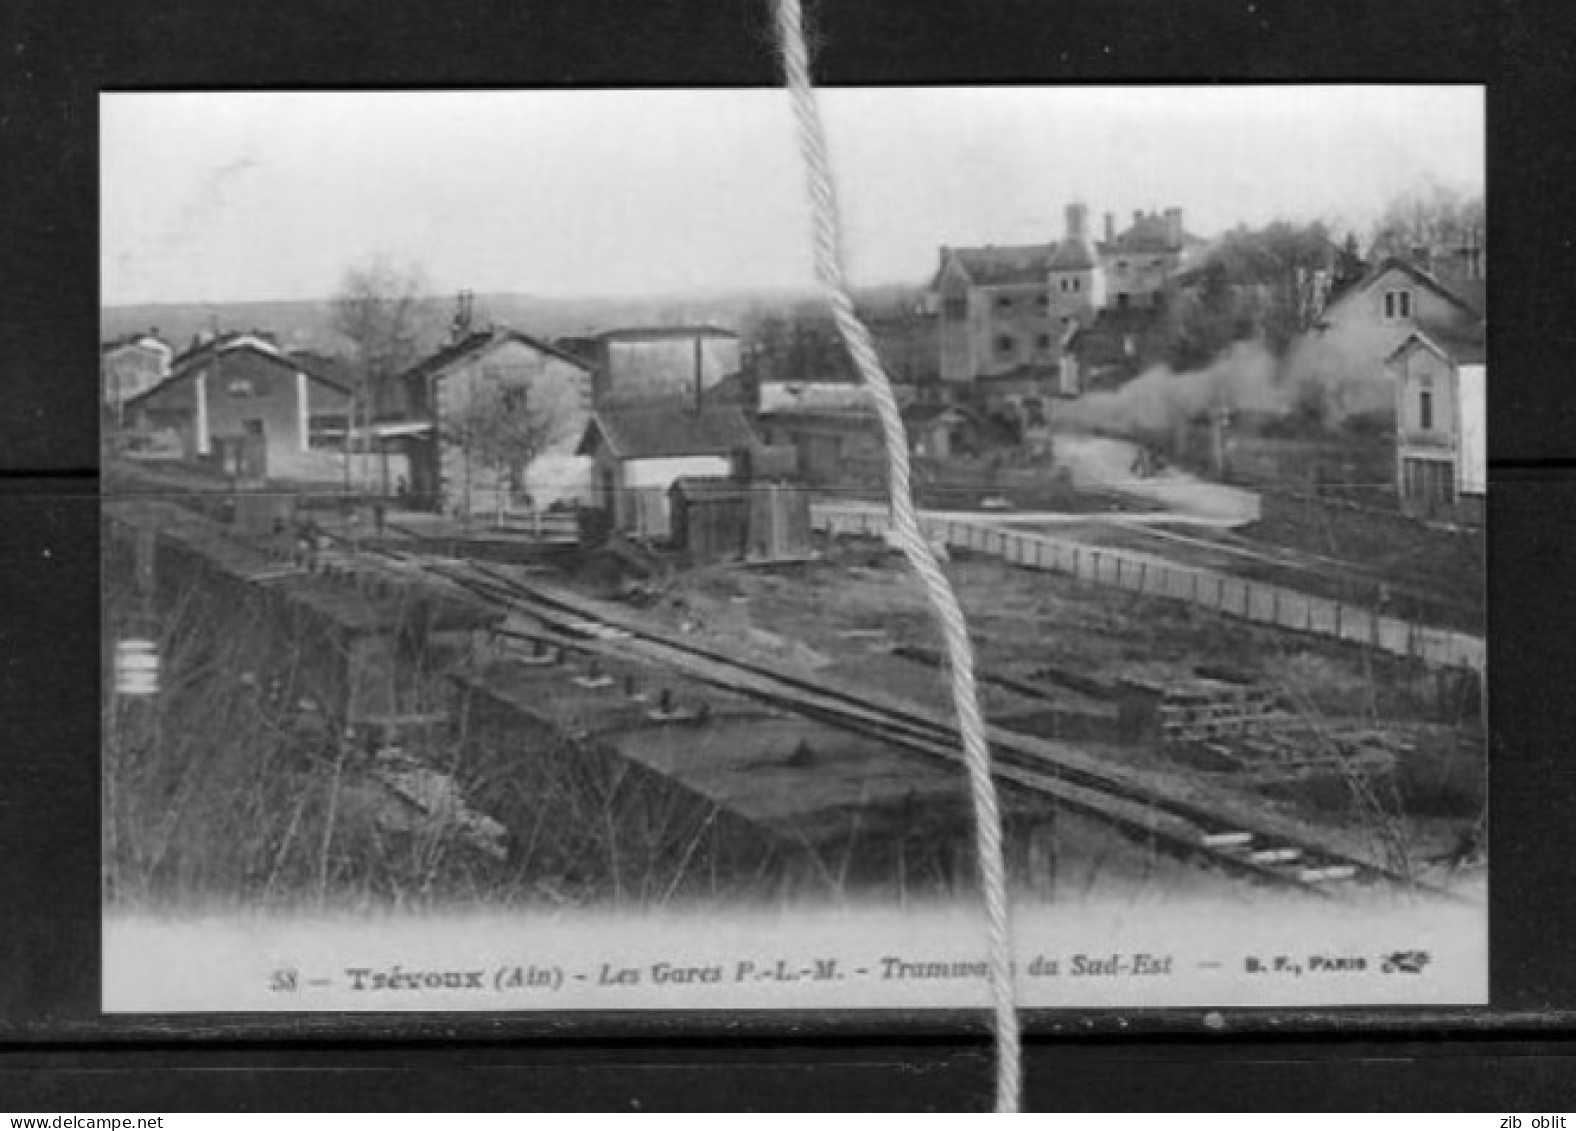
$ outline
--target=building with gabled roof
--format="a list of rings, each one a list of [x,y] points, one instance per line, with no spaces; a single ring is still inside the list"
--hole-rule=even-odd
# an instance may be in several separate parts
[[[415,364],[398,379],[405,401],[402,411],[386,420],[427,425],[420,434],[402,436],[395,442],[407,449],[411,472],[410,492],[436,510],[457,515],[492,514],[515,508],[542,508],[554,502],[581,499],[590,490],[589,464],[575,455],[575,447],[590,412],[593,366],[584,359],[530,335],[506,326],[464,332],[456,339]],[[509,398],[541,425],[541,451],[526,465],[502,467],[485,458],[471,413],[477,403],[504,403],[496,398]]]
[[[744,458],[760,446],[760,439],[739,407],[724,405],[692,405],[678,402],[637,404],[600,407],[593,412],[582,433],[576,454],[591,461],[593,482],[592,504],[609,513],[613,529],[641,538],[664,541],[670,534],[670,488],[677,479],[725,479],[733,476]]]
[[[1388,359],[1409,335],[1420,330],[1436,340],[1482,338],[1483,318],[1474,307],[1417,264],[1398,258],[1388,258],[1339,290],[1332,293],[1312,329],[1292,341],[1283,366],[1301,382],[1312,382],[1323,388],[1336,417],[1365,416],[1388,420],[1395,403],[1395,374]]]
[[[227,469],[251,478],[317,479],[329,474],[333,463],[327,438],[335,421],[344,422],[351,397],[350,386],[287,354],[266,338],[255,334],[233,334],[210,339],[181,355],[164,381],[125,402],[127,419],[140,433],[170,436],[180,454],[192,459],[222,457]]]
[[[1437,328],[1482,320],[1483,310],[1447,284],[1422,264],[1399,257],[1388,257],[1345,287],[1331,292],[1319,320],[1320,329],[1354,318],[1367,318],[1375,314],[1397,327],[1407,323],[1429,324]]]
[[[1432,334],[1416,328],[1408,333],[1385,360],[1396,376],[1397,486],[1403,510],[1426,517],[1482,522],[1486,489],[1486,348],[1481,332]]]

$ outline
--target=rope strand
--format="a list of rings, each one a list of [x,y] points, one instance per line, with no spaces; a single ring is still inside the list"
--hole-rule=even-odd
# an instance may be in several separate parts
[[[997,1112],[1017,1112],[1021,1089],[1021,1050],[1011,965],[1011,939],[1000,807],[992,773],[984,720],[979,708],[971,641],[960,604],[920,527],[912,498],[907,438],[891,384],[879,360],[868,331],[855,312],[842,267],[839,209],[821,119],[811,80],[799,0],[776,0],[779,37],[786,81],[795,114],[811,203],[815,270],[844,343],[873,402],[881,424],[888,463],[891,523],[900,547],[921,584],[942,631],[975,812],[977,855],[989,924],[989,973],[993,1001],[997,1068]]]

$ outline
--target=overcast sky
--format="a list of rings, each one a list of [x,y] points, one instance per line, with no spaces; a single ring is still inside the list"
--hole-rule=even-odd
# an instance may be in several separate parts
[[[516,291],[552,296],[615,295],[743,286],[798,286],[811,281],[803,181],[786,97],[778,90],[694,91],[642,90],[484,93],[113,94],[102,97],[102,274],[104,303],[312,298],[331,294],[346,267],[377,253],[421,265],[437,290]],[[1437,87],[1296,87],[839,89],[821,92],[847,224],[850,269],[857,283],[920,282],[934,268],[939,246],[1045,241],[1061,236],[1065,201],[1085,199],[1097,231],[1101,213],[1181,206],[1189,229],[1207,237],[1236,224],[1321,218],[1365,228],[1393,194],[1429,181],[1471,193],[1483,190],[1483,88]]]

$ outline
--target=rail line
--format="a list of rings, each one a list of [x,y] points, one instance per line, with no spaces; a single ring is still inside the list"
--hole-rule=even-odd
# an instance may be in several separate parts
[[[348,554],[332,556],[332,569],[372,568],[409,583],[413,575],[504,608],[528,620],[528,627],[507,626],[498,631],[504,639],[535,640],[616,661],[632,661],[678,673],[700,684],[735,694],[926,757],[961,766],[962,753],[953,721],[918,704],[866,689],[854,693],[822,680],[698,644],[608,605],[544,585],[524,582],[478,562],[361,544]],[[1169,855],[1275,886],[1329,898],[1359,887],[1382,886],[1455,902],[1464,898],[1379,862],[1326,843],[1317,829],[1251,812],[1243,802],[1217,795],[1200,801],[1176,797],[1132,771],[1099,762],[1078,749],[993,726],[989,730],[996,776],[1010,787],[1087,814]]]
[[[1129,770],[1101,763],[1073,748],[992,726],[990,732],[998,778],[1008,785],[1090,815],[1169,854],[1272,885],[1330,898],[1358,887],[1382,886],[1453,901],[1463,897],[1420,881],[1395,868],[1325,842],[1317,829],[1248,812],[1247,803],[1222,797],[1194,800],[1175,797]],[[583,597],[518,580],[480,563],[428,559],[382,550],[386,555],[541,624],[541,630],[505,628],[504,636],[572,644],[582,651],[614,660],[635,660],[679,673],[702,684],[757,699],[775,707],[931,758],[962,764],[957,732],[950,720],[919,705],[869,691],[850,692],[824,681],[697,644]]]

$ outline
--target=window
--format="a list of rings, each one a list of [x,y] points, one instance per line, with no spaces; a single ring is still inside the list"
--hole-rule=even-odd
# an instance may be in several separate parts
[[[944,306],[944,314],[948,319],[963,320],[967,315],[967,301],[965,296],[953,296],[945,299]]]
[[[995,300],[995,307],[998,312],[1010,312],[1013,307],[1013,302],[1011,298],[1007,296],[998,296]]]
[[[1071,279],[1071,289],[1075,292],[1081,291],[1081,284],[1082,280],[1077,278]]]
[[[1412,293],[1408,290],[1395,290],[1385,292],[1383,298],[1384,317],[1389,320],[1409,319],[1412,315]]]
[[[1129,307],[1131,296],[1128,292],[1121,292],[1116,295],[1118,308],[1124,309]]]
[[[1013,353],[1016,347],[1015,339],[1009,335],[1002,335],[996,339],[996,349],[999,354],[1007,355]]]
[[[1118,271],[1126,271],[1129,265],[1127,260],[1123,259],[1119,259],[1116,264]]]
[[[1039,334],[1036,340],[1037,348],[1041,350],[1048,350],[1051,345],[1051,338],[1049,334]]]
[[[256,395],[255,388],[252,381],[246,378],[239,378],[228,381],[225,389],[231,398],[242,399],[249,398]]]
[[[1426,390],[1419,392],[1419,419],[1421,430],[1432,430],[1434,426],[1433,415],[1433,392]]]
[[[342,447],[348,424],[348,417],[344,414],[312,414],[309,420],[309,448],[337,448]]]
[[[1048,294],[1044,293],[1039,293],[1036,298],[1036,303],[1039,308],[1044,310],[1049,308],[1050,298]]]

